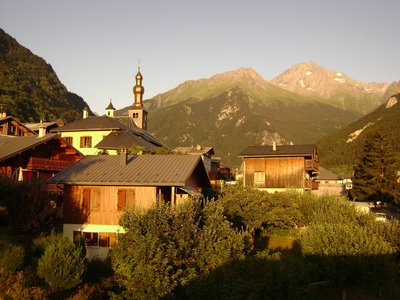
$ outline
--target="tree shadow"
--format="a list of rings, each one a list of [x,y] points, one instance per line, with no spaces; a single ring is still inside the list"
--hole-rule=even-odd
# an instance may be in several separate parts
[[[394,282],[396,276],[395,263],[395,256],[385,255],[324,256],[302,254],[301,246],[297,241],[291,250],[285,249],[274,252],[265,251],[250,255],[244,259],[232,261],[215,269],[208,274],[198,277],[187,284],[175,290],[173,294],[169,295],[164,299],[395,299],[399,288],[398,282]]]

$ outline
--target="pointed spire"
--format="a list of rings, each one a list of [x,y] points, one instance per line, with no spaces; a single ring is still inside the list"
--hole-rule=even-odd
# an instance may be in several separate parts
[[[112,103],[112,99],[110,99],[110,103],[109,104],[105,110],[106,110],[106,116],[110,117],[114,117],[114,111],[116,110],[113,105]]]

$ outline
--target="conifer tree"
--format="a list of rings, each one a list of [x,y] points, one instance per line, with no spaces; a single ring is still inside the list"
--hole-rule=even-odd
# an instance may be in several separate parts
[[[399,189],[397,181],[398,177],[397,173],[398,169],[398,165],[391,145],[389,144],[387,136],[385,132],[381,130],[376,130],[368,134],[363,146],[360,157],[354,168],[353,189],[351,194],[355,200],[364,201],[372,201],[376,204],[378,201],[383,202],[393,202],[398,204],[399,194]]]

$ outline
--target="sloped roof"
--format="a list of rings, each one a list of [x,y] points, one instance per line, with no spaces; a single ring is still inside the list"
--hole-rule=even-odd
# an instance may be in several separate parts
[[[338,174],[334,173],[329,170],[326,169],[322,167],[319,168],[319,174],[318,172],[317,179],[320,180],[337,180],[341,178]]]
[[[193,146],[189,147],[177,147],[173,150],[176,152],[182,153],[182,154],[201,155],[210,154],[210,155],[214,154],[214,150],[213,147],[207,147],[199,146],[201,147],[196,146]]]
[[[133,145],[137,145],[142,146],[149,150],[153,150],[158,147],[163,146],[150,140],[146,139],[146,137],[139,134],[136,134],[130,131],[114,131],[110,133],[110,134],[103,138],[103,140],[98,143],[95,147],[99,149],[107,149],[105,150],[111,149],[116,150],[120,148],[129,148],[133,146]]]
[[[40,127],[44,127],[45,128],[50,127],[56,125],[57,125],[58,128],[58,123],[55,121],[51,121],[53,122],[33,123],[24,123],[24,125],[28,128],[33,131],[38,131]]]
[[[334,180],[349,179],[353,176],[349,174],[337,174],[329,170],[322,167],[319,167],[319,172],[317,176],[317,180]]]
[[[121,117],[95,116],[79,120],[61,127],[53,129],[52,132],[59,132],[92,131],[106,130],[117,131],[130,131],[135,134],[141,136],[142,138],[155,145],[156,146],[163,147],[166,145],[146,131],[138,127],[131,118],[127,116]],[[121,145],[116,145],[114,146],[118,147]]]
[[[33,136],[20,136],[22,137],[15,136],[4,136],[0,135],[0,161],[6,160],[8,158],[19,154],[25,151],[56,138],[60,137],[56,134],[48,134],[43,137]]]
[[[129,156],[126,165],[121,164],[121,155],[99,155],[95,156],[87,156],[59,173],[47,182],[52,183],[61,183],[73,185],[91,185],[124,186],[146,185],[169,186],[188,186],[188,181],[195,172],[204,187],[210,187],[210,183],[203,163],[200,157],[188,155],[149,155]]]
[[[75,121],[64,126],[54,129],[53,132],[60,132],[81,131],[85,131],[108,130],[127,130],[130,128],[117,120],[113,118],[105,116],[92,116],[94,117],[89,117]]]
[[[33,134],[37,134],[34,131],[27,126],[25,126],[27,125],[20,122],[20,121],[15,118],[11,116],[5,116],[7,117],[0,118],[0,123],[3,123],[5,121],[13,121],[17,123],[22,127],[23,127]]]
[[[259,157],[292,156],[311,156],[316,148],[315,144],[310,144],[306,145],[277,145],[275,152],[272,145],[264,146],[249,146],[239,154],[239,157]]]

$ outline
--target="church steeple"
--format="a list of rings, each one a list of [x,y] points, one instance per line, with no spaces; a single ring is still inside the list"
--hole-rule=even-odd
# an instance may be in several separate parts
[[[143,76],[142,75],[140,72],[140,67],[138,67],[138,71],[135,77],[136,81],[136,85],[133,88],[134,99],[134,103],[133,106],[136,107],[143,107],[143,100],[144,88],[142,85]]]
[[[147,111],[144,107],[143,104],[143,100],[144,88],[142,84],[143,78],[142,74],[140,72],[140,67],[139,65],[138,70],[138,71],[135,77],[136,83],[134,87],[133,86],[134,102],[132,108],[128,112],[129,115],[133,120],[138,127],[147,130]]]

